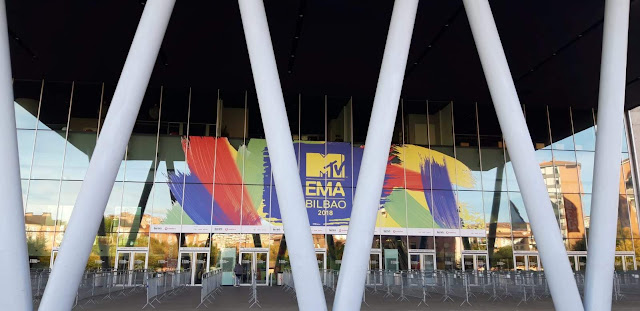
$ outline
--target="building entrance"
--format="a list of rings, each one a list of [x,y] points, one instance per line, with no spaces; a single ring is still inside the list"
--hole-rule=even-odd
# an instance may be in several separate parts
[[[582,271],[586,269],[586,262],[587,258],[586,254],[569,254],[568,257],[571,266],[574,272],[575,271]]]
[[[614,269],[617,271],[621,271],[634,270],[636,269],[634,259],[634,255],[630,254],[629,255],[625,254],[616,254],[615,257],[614,265]]]
[[[514,253],[515,270],[526,271],[541,271],[542,269],[540,262],[539,257],[536,253]]]
[[[326,249],[316,249],[316,257],[318,265],[318,268],[322,270],[325,270],[327,266],[326,257],[327,259],[327,254]]]
[[[189,269],[191,272],[191,278],[190,285],[201,285],[203,276],[208,270],[209,262],[208,264],[209,257],[209,253],[201,251],[180,251],[178,265],[178,270],[185,270]]]
[[[487,271],[487,254],[463,254],[463,271]]]
[[[369,269],[373,271],[377,270],[381,270],[383,269],[382,264],[382,254],[380,250],[372,250],[370,254]]]
[[[421,253],[409,252],[410,268],[412,270],[417,270],[426,271],[430,272],[436,270],[435,259],[435,253],[431,252]]]
[[[245,286],[251,286],[254,275],[257,283],[255,284],[264,286],[268,285],[269,263],[269,250],[266,248],[241,248],[239,254],[239,262],[243,268],[243,273],[240,281],[240,285]]]

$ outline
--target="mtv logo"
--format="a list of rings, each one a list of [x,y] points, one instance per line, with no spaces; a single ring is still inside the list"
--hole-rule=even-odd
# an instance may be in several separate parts
[[[320,153],[306,153],[306,176],[309,177],[345,178],[345,156],[342,154],[330,154],[324,155]]]

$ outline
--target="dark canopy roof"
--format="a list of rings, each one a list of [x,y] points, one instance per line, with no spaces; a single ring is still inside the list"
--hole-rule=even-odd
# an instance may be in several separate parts
[[[393,1],[319,0],[265,0],[271,34],[284,91],[288,93],[304,93],[370,97],[374,94],[392,9]],[[506,54],[523,103],[527,105],[547,104],[595,107],[597,103],[604,0],[566,0],[509,1],[499,0],[491,3]],[[58,1],[12,1],[7,2],[14,78],[35,79],[117,82],[144,5],[139,1]],[[254,87],[237,2],[233,1],[198,1],[178,0],[150,83],[179,86],[194,85],[240,90]],[[404,98],[489,102],[489,94],[461,0],[420,1],[403,92]],[[632,1],[627,78],[627,107],[640,106],[640,1]]]

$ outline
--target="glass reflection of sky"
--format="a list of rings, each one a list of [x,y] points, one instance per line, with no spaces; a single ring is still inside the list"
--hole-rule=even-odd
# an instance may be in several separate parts
[[[52,131],[18,103],[14,103],[16,114],[16,124],[18,128],[31,129],[35,127],[36,122],[39,129],[37,134],[35,152],[33,148],[33,130],[22,130],[18,132],[20,144],[19,157],[24,178],[39,178],[44,180],[23,181],[23,192],[25,196],[26,212],[32,212],[35,216],[44,213],[51,213],[53,218],[65,221],[69,219],[81,186],[90,158],[87,152],[91,152],[95,146],[95,133],[69,132],[69,143],[65,142],[64,132]],[[135,213],[138,209],[138,205],[142,196],[144,183],[127,183],[123,192],[122,183],[116,182],[108,201],[105,211],[105,215],[112,215],[122,212]],[[156,210],[154,213],[164,213],[172,207],[171,197],[169,187],[165,184],[157,184],[150,194],[154,196],[148,200],[146,206],[146,213],[150,213],[152,204]],[[146,180],[153,165],[153,160],[146,160],[128,159],[126,163],[127,179],[134,180]],[[160,183],[167,182],[167,161],[160,161],[156,174],[156,182]],[[173,161],[173,168],[178,171],[188,173],[187,164],[183,161]],[[125,162],[123,161],[115,181],[124,180]],[[32,173],[28,171],[33,155],[33,163]],[[155,136],[149,136],[155,146]],[[60,182],[61,172],[65,180]],[[61,171],[64,160],[64,172]],[[178,145],[171,148],[182,148]]]

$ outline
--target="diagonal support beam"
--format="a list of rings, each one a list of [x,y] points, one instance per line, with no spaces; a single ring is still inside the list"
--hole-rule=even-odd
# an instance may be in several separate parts
[[[540,169],[519,100],[488,0],[463,0],[477,49],[500,125],[526,209],[542,262],[544,263],[544,271],[556,310],[567,311],[583,310],[582,303],[569,262],[563,259],[568,257]]]
[[[605,10],[599,99],[597,119],[596,148],[594,164],[593,189],[598,189],[593,192],[590,229],[588,239],[588,250],[585,286],[585,310],[612,310],[612,293],[618,214],[621,149],[621,134],[623,130],[623,121],[626,81],[626,70],[630,0],[605,0]]]
[[[31,291],[28,254],[25,230],[25,222],[21,188],[15,113],[10,54],[5,1],[0,0],[0,69],[0,120],[0,155],[2,159],[0,166],[3,176],[0,180],[0,196],[3,201],[0,220],[0,266],[5,267],[3,279],[0,283],[0,310],[32,310]]]
[[[327,309],[312,237],[300,179],[298,172],[291,134],[271,40],[263,0],[238,0],[239,6],[261,114],[275,184],[287,243],[299,310],[323,310]]]
[[[174,5],[176,0],[148,0],[146,4],[113,97],[112,103],[99,137],[66,231],[40,306],[39,311],[54,311],[71,310],[89,255],[120,165],[145,93]]]
[[[359,310],[361,306],[372,242],[388,158],[405,72],[410,44],[419,0],[396,0],[394,5],[377,86],[372,112],[367,134],[353,205],[349,227],[333,309],[338,311]]]

